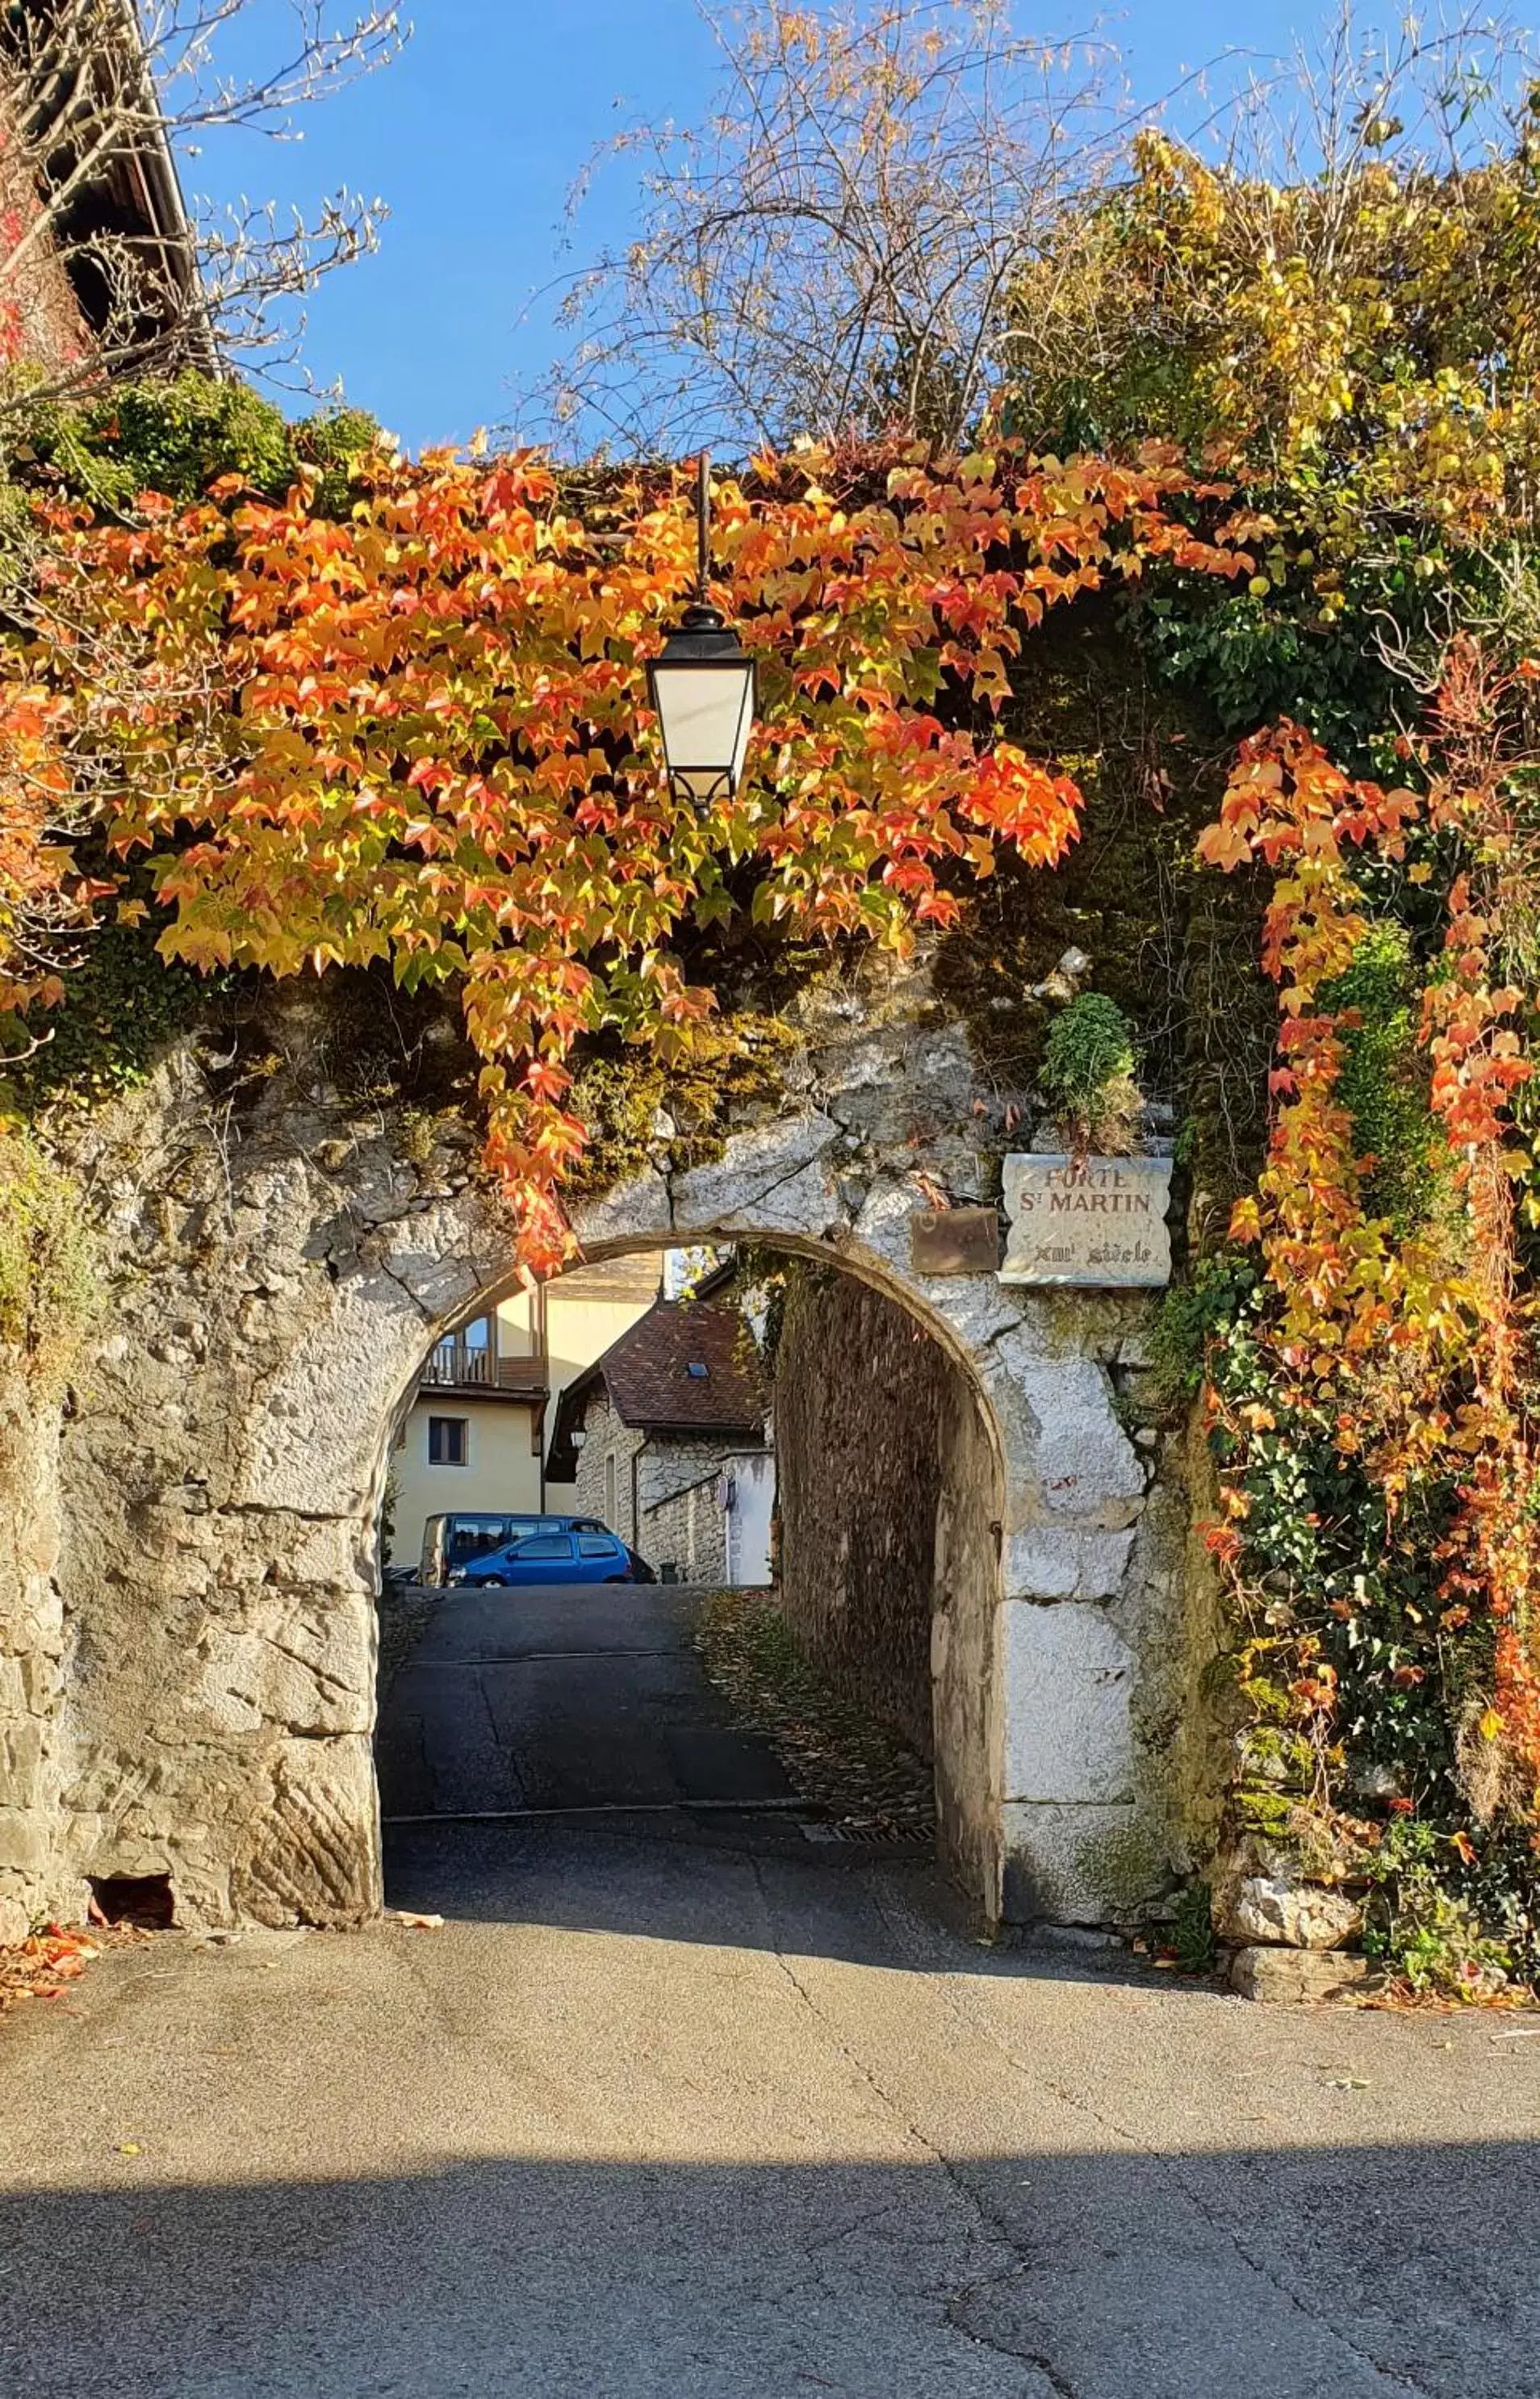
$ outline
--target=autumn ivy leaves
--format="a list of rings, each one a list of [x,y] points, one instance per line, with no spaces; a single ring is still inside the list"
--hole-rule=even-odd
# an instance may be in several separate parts
[[[1050,869],[1077,835],[1075,783],[1006,738],[999,714],[1047,613],[1117,589],[1201,613],[1202,594],[1248,590],[1278,534],[1273,520],[1155,447],[1128,463],[1037,458],[1006,444],[957,461],[896,444],[763,459],[715,493],[715,594],[760,661],[761,718],[742,793],[699,814],[672,798],[645,708],[643,667],[688,594],[695,566],[688,479],[667,472],[558,474],[539,456],[362,460],[346,511],[304,477],[278,505],[229,480],[191,508],[146,499],[127,525],[54,508],[35,556],[29,640],[13,647],[0,712],[0,766],[8,797],[0,864],[0,1011],[31,1027],[54,993],[49,943],[92,906],[130,915],[145,906],[82,875],[72,834],[149,887],[166,956],[284,975],[385,959],[403,982],[455,988],[481,1068],[489,1159],[516,1206],[530,1269],[549,1271],[567,1252],[561,1194],[589,1135],[570,1103],[580,1044],[603,1032],[676,1064],[722,1040],[714,994],[684,969],[692,935],[741,913],[800,938],[864,937],[897,947],[955,918],[962,890],[1006,851]],[[1310,1743],[1328,1800],[1352,1752],[1445,1777],[1449,1843],[1532,1821],[1540,1778],[1533,1326],[1517,1293],[1516,1227],[1535,1189],[1528,1141],[1530,974],[1515,970],[1540,916],[1515,778],[1533,774],[1527,662],[1504,679],[1472,642],[1453,644],[1426,736],[1401,741],[1403,782],[1351,775],[1291,720],[1243,741],[1204,859],[1271,877],[1263,943],[1280,1003],[1270,1145],[1256,1191],[1235,1213],[1239,1303],[1209,1352],[1209,1405],[1225,1471],[1215,1552],[1280,1681],[1268,1699]],[[1420,1205],[1387,1209],[1351,1097],[1366,947],[1394,921],[1410,982],[1418,1150],[1398,1174]]]
[[[1535,1214],[1535,1159],[1515,1124],[1515,1101],[1534,1076],[1523,1036],[1534,997],[1507,977],[1536,911],[1514,798],[1526,768],[1513,690],[1469,640],[1453,644],[1427,740],[1403,744],[1418,790],[1349,779],[1297,725],[1285,725],[1243,744],[1218,821],[1200,839],[1203,855],[1225,869],[1260,860],[1275,874],[1264,929],[1264,961],[1279,990],[1280,1025],[1271,1141],[1256,1194],[1235,1208],[1231,1240],[1260,1249],[1270,1304],[1250,1311],[1243,1338],[1250,1373],[1213,1372],[1209,1403],[1224,1465],[1220,1517],[1208,1538],[1255,1625],[1248,1593],[1271,1589],[1265,1644],[1319,1755],[1318,1804],[1334,1795],[1347,1761],[1340,1743],[1372,1734],[1362,1715],[1371,1658],[1381,1659],[1391,1708],[1429,1687],[1472,1830],[1533,1827],[1540,1809],[1540,1444],[1533,1307],[1519,1289],[1517,1217]],[[1401,874],[1426,924],[1417,1032],[1428,1100],[1414,1220],[1401,1224],[1371,1204],[1376,1166],[1343,1098],[1344,1065],[1360,1019],[1345,996],[1371,931],[1365,883]],[[1329,1638],[1313,1623],[1324,1593],[1319,1572],[1267,1577],[1290,1514],[1277,1506],[1280,1465],[1321,1436],[1367,1480],[1344,1531],[1364,1567],[1331,1590]],[[1479,1864],[1469,1830],[1448,1833],[1457,1877]],[[1317,1509],[1302,1520],[1311,1550],[1334,1538]],[[1379,1553],[1364,1535],[1371,1511],[1379,1525]],[[1537,1954],[1527,1934],[1513,1954]]]
[[[895,946],[955,916],[957,879],[988,874],[1001,847],[1048,867],[1075,836],[1079,796],[1073,781],[1001,737],[995,719],[1024,642],[1050,608],[1166,568],[1234,578],[1252,564],[1220,486],[1196,485],[1168,453],[1129,465],[1032,459],[1006,446],[987,456],[936,462],[916,449],[763,460],[715,495],[716,595],[760,661],[761,721],[743,793],[699,815],[679,804],[663,779],[641,671],[687,595],[695,567],[687,481],[666,474],[559,478],[542,458],[367,460],[350,514],[328,516],[306,480],[276,507],[226,481],[191,509],[149,505],[128,529],[65,515],[55,521],[28,684],[12,689],[7,765],[13,779],[36,778],[19,745],[47,726],[52,773],[87,791],[115,857],[148,851],[157,897],[169,912],[162,950],[199,967],[251,966],[277,975],[388,957],[403,983],[454,982],[482,1067],[490,1159],[519,1207],[529,1263],[548,1268],[563,1253],[559,1188],[587,1133],[565,1105],[575,1042],[604,1027],[669,1057],[689,1050],[715,1003],[680,967],[677,936],[747,905],[755,919],[805,936],[861,935]]]

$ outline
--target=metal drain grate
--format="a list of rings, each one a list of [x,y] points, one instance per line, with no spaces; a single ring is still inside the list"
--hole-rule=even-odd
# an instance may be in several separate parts
[[[799,1827],[804,1838],[813,1843],[868,1847],[929,1856],[934,1850],[934,1831],[827,1821],[802,1820]]]

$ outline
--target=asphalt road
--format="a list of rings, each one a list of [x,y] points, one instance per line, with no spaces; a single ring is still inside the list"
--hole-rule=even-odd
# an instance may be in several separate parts
[[[444,1930],[253,1935],[213,1945],[173,1934],[101,1962],[70,2002],[21,2009],[0,2030],[0,2392],[174,2399],[790,2399],[828,2392],[885,2399],[1535,2399],[1540,2392],[1540,2041],[1522,2020],[1272,2011],[1141,1971],[1116,1952],[1047,1942],[1005,1952],[975,1945],[925,1865],[812,1848],[787,1816],[682,1811],[399,1828],[388,1854],[395,1904],[444,1909]],[[556,1656],[540,1610],[456,1604],[392,1707],[398,1796],[487,1791],[448,1755],[481,1706],[512,1733],[474,1737],[504,1796],[570,1792],[580,1745],[587,1805],[726,1796],[773,1767],[720,1745],[732,1787],[714,1796],[688,1728],[723,1728],[693,1676],[675,1594],[641,1595]],[[562,1714],[582,1737],[548,1749],[539,1727]],[[432,1673],[464,1685],[462,1707],[422,1687]]]
[[[685,1801],[786,1801],[790,1787],[770,1750],[739,1729],[699,1670],[693,1641],[696,1600],[688,1591],[661,1585],[603,1585],[549,1590],[459,1592],[440,1610],[387,1698],[376,1743],[385,1818],[477,1810],[670,1807]]]

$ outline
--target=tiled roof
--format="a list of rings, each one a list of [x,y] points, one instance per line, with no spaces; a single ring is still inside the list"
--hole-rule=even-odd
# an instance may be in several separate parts
[[[757,1436],[763,1432],[765,1411],[763,1382],[754,1339],[737,1308],[699,1299],[682,1302],[659,1301],[561,1394],[551,1448],[552,1468],[567,1451],[590,1393],[602,1384],[618,1416],[632,1429],[651,1432],[703,1432]]]
[[[757,1350],[749,1328],[736,1308],[696,1299],[683,1302],[658,1302],[605,1352],[593,1370],[605,1385],[613,1406],[625,1423],[636,1430],[693,1430],[757,1433],[763,1424],[764,1403]]]

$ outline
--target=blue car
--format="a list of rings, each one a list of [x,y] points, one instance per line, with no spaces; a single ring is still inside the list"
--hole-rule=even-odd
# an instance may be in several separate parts
[[[636,1579],[631,1552],[615,1535],[598,1526],[574,1526],[570,1528],[525,1534],[467,1562],[461,1579],[467,1588],[628,1582]]]

